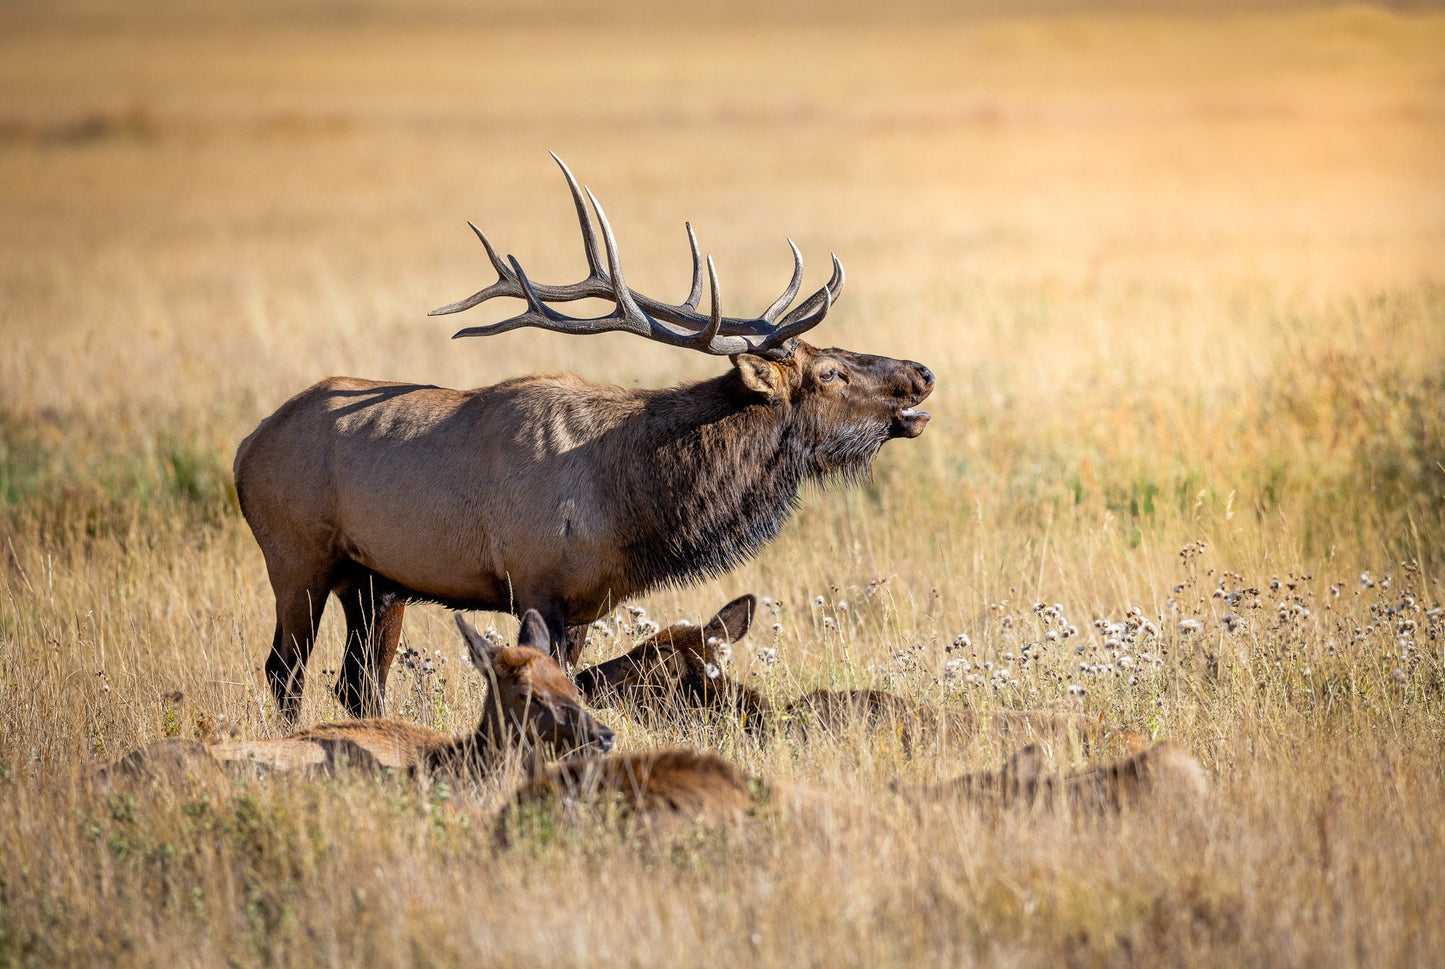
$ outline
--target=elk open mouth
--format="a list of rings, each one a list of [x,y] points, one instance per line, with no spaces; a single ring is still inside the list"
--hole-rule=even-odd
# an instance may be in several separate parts
[[[931,389],[931,385],[907,405],[901,407],[894,412],[888,435],[893,438],[914,438],[922,433],[931,416],[928,412],[915,409],[927,397]]]
[[[931,417],[930,413],[912,408],[902,408],[894,414],[890,430],[890,437],[914,438],[921,434]]]

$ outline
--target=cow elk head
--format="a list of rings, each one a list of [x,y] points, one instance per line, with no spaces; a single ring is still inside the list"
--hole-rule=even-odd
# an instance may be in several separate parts
[[[724,673],[718,646],[739,641],[748,632],[756,607],[756,597],[750,594],[731,601],[703,626],[681,623],[665,628],[622,656],[582,670],[577,674],[577,685],[585,697],[594,701],[611,693],[646,708],[664,705],[680,710],[690,708],[719,709],[737,713],[748,730],[756,732],[763,729],[769,711],[765,700],[756,692],[730,679]]]
[[[581,694],[549,652],[549,640],[545,624],[536,610],[530,610],[524,617],[516,646],[489,641],[458,613],[455,618],[473,663],[489,681],[491,690],[480,731],[494,740],[514,737],[547,744],[562,752],[583,749],[610,751],[614,738],[613,730],[597,722],[581,704]]]

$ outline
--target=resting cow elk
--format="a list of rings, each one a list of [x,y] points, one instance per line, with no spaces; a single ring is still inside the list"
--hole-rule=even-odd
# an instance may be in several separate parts
[[[1166,741],[1126,757],[1065,775],[1046,773],[1042,750],[1031,744],[1014,755],[999,771],[969,774],[944,783],[900,792],[914,800],[937,802],[961,800],[988,807],[1046,811],[1069,811],[1084,815],[1111,814],[1149,804],[1171,803],[1183,807],[1200,805],[1208,796],[1209,784],[1205,770],[1185,747]]]
[[[736,717],[744,728],[754,734],[767,729],[772,707],[760,693],[723,675],[716,645],[738,641],[749,631],[757,600],[751,593],[730,602],[702,627],[680,622],[661,630],[623,655],[578,671],[575,682],[587,702],[595,704],[610,695],[624,699],[640,711],[713,711]]]
[[[645,752],[581,758],[561,762],[521,785],[498,819],[498,832],[505,837],[520,819],[535,811],[567,815],[594,808],[614,809],[627,818],[673,817],[716,824],[741,819],[761,803],[766,791],[760,782],[717,754],[689,749],[667,749]]]
[[[715,754],[685,748],[629,754],[583,757],[559,763],[521,785],[498,821],[498,833],[506,838],[534,812],[543,812],[552,822],[589,811],[616,811],[622,820],[678,819],[716,825],[735,821],[764,812],[788,812],[821,820],[836,817],[847,802],[825,793],[754,777]],[[1109,818],[1131,810],[1171,808],[1181,820],[1208,802],[1209,781],[1202,767],[1184,747],[1166,741],[1129,756],[1065,775],[1046,772],[1042,751],[1034,744],[1021,749],[999,771],[975,773],[933,786],[893,788],[913,805],[958,803],[987,813],[1008,810],[1071,814],[1077,817]]]
[[[500,295],[526,300],[527,311],[497,324],[463,329],[456,336],[488,335],[526,326],[577,334],[622,330],[659,342],[731,357],[732,367],[719,377],[667,389],[633,389],[595,384],[571,374],[528,375],[471,391],[339,377],[326,379],[288,401],[240,444],[233,470],[241,509],[263,552],[276,600],[276,627],[266,675],[284,717],[295,718],[305,666],[328,595],[337,594],[346,616],[347,644],[336,694],[354,715],[379,713],[407,602],[432,600],[457,608],[541,613],[557,658],[575,663],[589,624],[624,599],[654,587],[723,574],[771,541],[798,503],[800,486],[811,479],[864,479],[884,442],[920,435],[930,416],[916,409],[932,390],[934,374],[916,362],[811,346],[798,337],[823,320],[845,281],[835,256],[831,281],[784,315],[801,285],[802,261],[794,246],[794,274],[785,292],[757,319],[721,317],[716,273],[707,259],[710,313],[698,311],[706,277],[689,227],[694,268],[691,292],[682,304],[663,303],[626,287],[614,237],[600,204],[587,192],[602,236],[600,247],[580,188],[563,165],[581,225],[589,274],[577,284],[548,286],[530,281],[514,257],[505,262],[475,226],[499,279],[472,296],[433,313],[458,312]],[[565,316],[549,303],[598,297],[616,304],[613,313],[590,319]]]
[[[595,704],[609,693],[623,698],[644,710],[711,711],[737,718],[747,731],[762,736],[782,726],[805,738],[812,731],[841,732],[858,723],[895,732],[906,749],[924,742],[968,742],[986,732],[1011,740],[1076,740],[1082,745],[1096,738],[1101,726],[1099,719],[1078,714],[1017,710],[999,710],[983,713],[919,703],[880,689],[816,690],[795,699],[779,713],[760,693],[724,675],[717,646],[741,639],[748,631],[756,604],[755,596],[745,595],[726,605],[703,627],[682,623],[663,629],[625,654],[577,672],[577,685],[589,702]]]
[[[449,737],[424,726],[391,719],[366,719],[319,725],[276,740],[242,741],[209,745],[179,740],[158,741],[97,772],[97,779],[105,783],[122,776],[215,774],[218,768],[269,771],[329,772],[341,762],[362,770],[383,769],[480,777],[505,752],[545,745],[561,752],[611,750],[614,734],[582,707],[577,689],[548,652],[549,642],[545,624],[534,611],[525,615],[516,647],[490,643],[457,614],[456,620],[472,660],[490,684],[481,722],[473,734]]]

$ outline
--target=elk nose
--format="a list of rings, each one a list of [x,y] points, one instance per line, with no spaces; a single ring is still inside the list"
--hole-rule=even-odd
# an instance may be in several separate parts
[[[910,361],[924,384],[925,388],[931,388],[935,381],[934,375],[930,369],[924,365],[920,363]]]

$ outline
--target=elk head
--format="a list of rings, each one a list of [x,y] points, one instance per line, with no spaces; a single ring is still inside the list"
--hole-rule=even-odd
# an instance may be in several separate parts
[[[810,472],[815,475],[867,475],[880,448],[889,439],[918,437],[931,417],[916,407],[931,393],[935,378],[929,368],[913,361],[864,354],[837,348],[821,349],[799,340],[789,355],[743,354],[733,357],[742,385],[771,406],[790,411],[788,422],[811,461]]]
[[[549,638],[545,623],[534,609],[524,616],[516,647],[489,642],[458,613],[455,618],[473,663],[490,682],[491,691],[479,733],[488,735],[494,743],[504,737],[546,743],[561,751],[592,749],[608,752],[613,745],[614,731],[596,721],[581,704],[581,695],[557,662],[548,654]]]
[[[756,608],[756,598],[749,593],[727,604],[704,626],[680,623],[666,628],[621,656],[578,672],[577,685],[589,700],[610,692],[637,702],[659,701],[685,707],[735,708],[750,730],[762,729],[766,716],[766,701],[752,690],[730,680],[721,671],[717,645],[739,641],[747,632]]]

